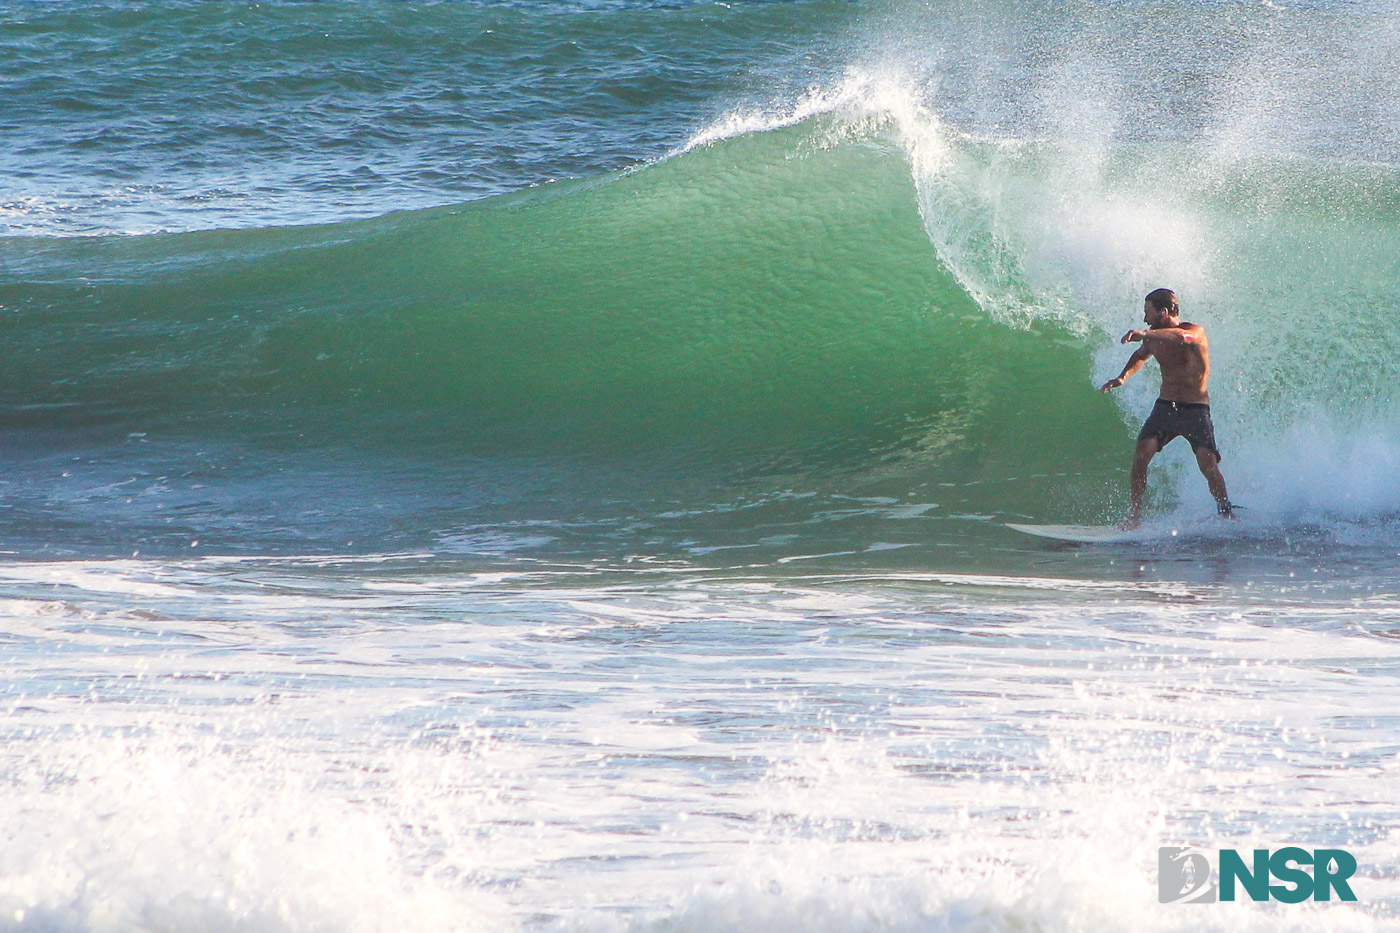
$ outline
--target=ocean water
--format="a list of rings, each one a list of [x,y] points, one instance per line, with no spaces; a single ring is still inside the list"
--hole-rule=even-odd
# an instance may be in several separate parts
[[[1387,2],[482,0],[235,3],[0,0],[0,826],[0,931],[927,931],[1388,930],[1400,925],[1400,370],[1389,333],[1400,279],[1400,11]],[[1075,547],[1018,535],[1003,522],[1111,522],[1123,514],[1131,440],[1157,389],[1150,369],[1110,398],[1094,388],[1119,370],[1146,291],[1164,284],[1211,334],[1213,413],[1240,522],[1220,522],[1187,451],[1175,443],[1154,463],[1147,534],[1119,545]],[[1158,847],[1342,849],[1356,857],[1355,902],[1158,904]]]

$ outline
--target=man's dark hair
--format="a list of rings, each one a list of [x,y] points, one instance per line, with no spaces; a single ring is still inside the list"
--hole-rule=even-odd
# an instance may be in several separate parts
[[[1177,297],[1173,290],[1166,288],[1158,288],[1149,293],[1144,299],[1160,311],[1165,311],[1172,315],[1179,315],[1179,306]]]

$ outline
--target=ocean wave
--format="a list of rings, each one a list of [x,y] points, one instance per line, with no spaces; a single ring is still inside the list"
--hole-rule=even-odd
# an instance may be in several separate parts
[[[1395,459],[1394,365],[1379,348],[1379,326],[1400,271],[1386,192],[1396,183],[1385,168],[1295,161],[1271,167],[1212,162],[1208,173],[1190,153],[1144,146],[1087,152],[1061,140],[987,140],[959,129],[929,109],[917,83],[853,72],[839,88],[793,105],[726,116],[670,156],[639,168],[458,205],[320,226],[131,237],[0,240],[11,334],[0,415],[12,431],[91,438],[286,449],[352,447],[449,463],[464,457],[583,457],[685,475],[696,462],[723,463],[781,490],[836,474],[902,487],[1076,473],[1099,503],[1127,458],[1129,427],[1153,397],[1149,377],[1138,378],[1115,404],[1092,389],[1122,364],[1115,336],[1138,322],[1142,293],[1162,283],[1179,288],[1187,313],[1212,333],[1218,426],[1239,499],[1288,515],[1387,516],[1400,509],[1400,496],[1374,480],[1375,465]],[[1064,501],[1064,490],[1048,483],[1015,499],[1033,515]],[[1164,466],[1183,502],[1200,490],[1190,468],[1167,458]],[[971,511],[1004,510],[1013,501],[990,490]]]

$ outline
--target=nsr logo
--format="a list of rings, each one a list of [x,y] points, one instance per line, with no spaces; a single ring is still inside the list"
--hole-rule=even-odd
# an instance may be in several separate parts
[[[1316,901],[1330,901],[1333,889],[1341,901],[1356,901],[1347,880],[1357,871],[1357,862],[1350,853],[1339,849],[1317,849],[1312,852],[1298,847],[1284,847],[1271,853],[1266,849],[1254,849],[1250,867],[1235,849],[1219,849],[1219,878],[1218,901],[1235,901],[1237,882],[1254,901],[1265,901],[1271,898],[1286,903],[1298,903],[1310,898]],[[1207,857],[1186,847],[1161,847],[1159,851],[1159,902],[1164,903],[1216,903],[1218,889],[1211,881],[1212,868]],[[1312,875],[1298,866],[1313,866]],[[1270,885],[1270,876],[1283,883]]]

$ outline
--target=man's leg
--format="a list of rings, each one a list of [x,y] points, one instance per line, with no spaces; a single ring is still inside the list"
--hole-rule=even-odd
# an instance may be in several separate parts
[[[1223,516],[1233,517],[1224,478],[1219,468],[1219,456],[1207,447],[1200,447],[1195,452],[1198,466],[1208,485],[1209,490],[1217,505],[1218,512]]]
[[[1161,441],[1156,435],[1139,438],[1135,449],[1130,476],[1130,498],[1128,519],[1124,523],[1125,528],[1136,528],[1141,522],[1141,516],[1147,484],[1148,465],[1161,448]]]

